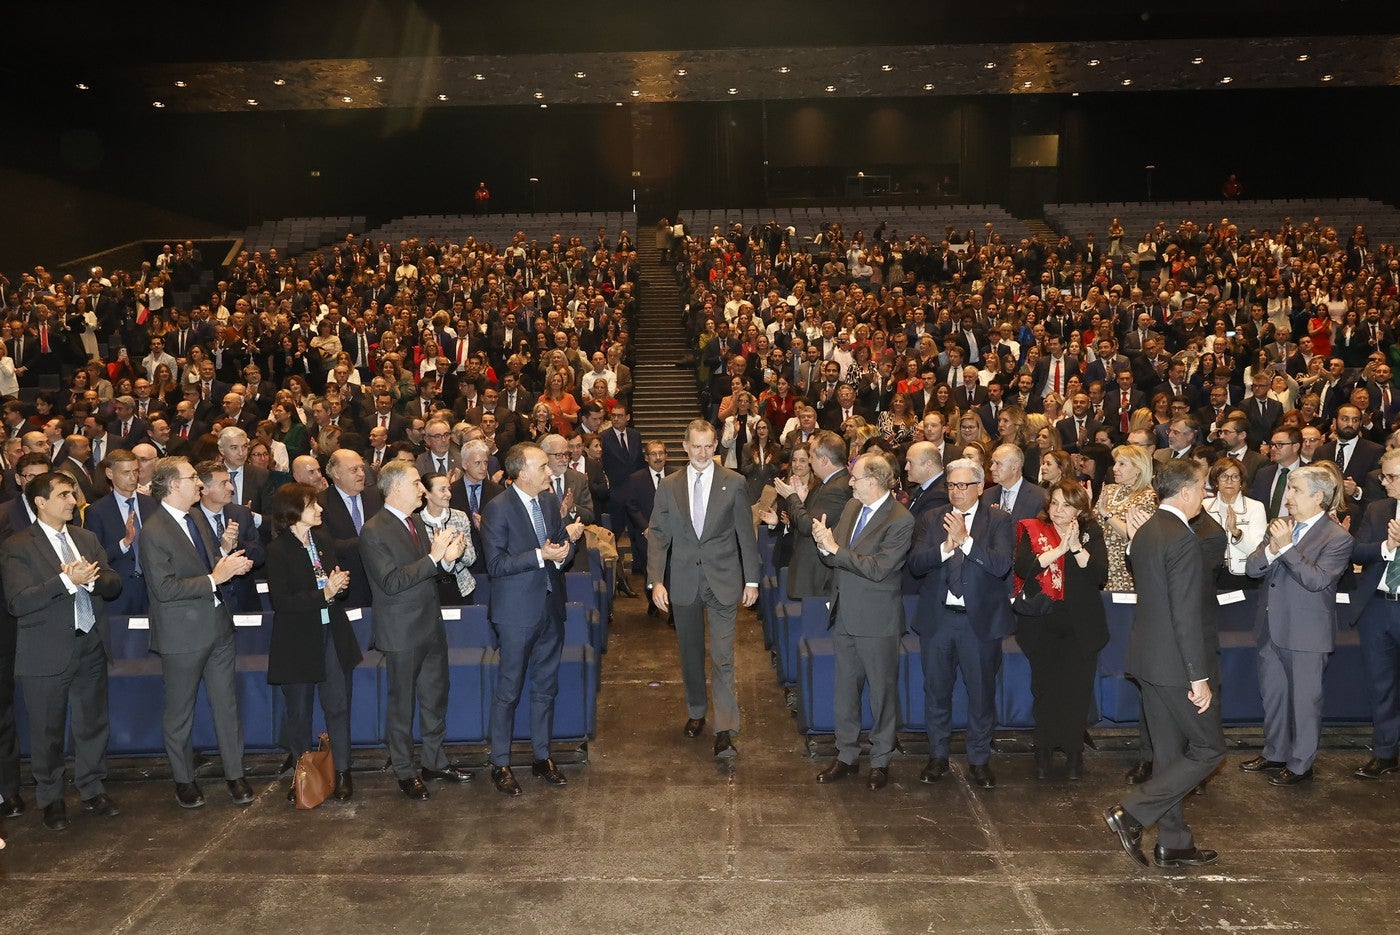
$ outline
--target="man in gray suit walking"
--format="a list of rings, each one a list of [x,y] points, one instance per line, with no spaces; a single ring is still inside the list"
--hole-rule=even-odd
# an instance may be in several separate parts
[[[201,512],[194,509],[204,489],[193,466],[183,457],[168,457],[158,461],[152,473],[151,494],[162,506],[143,526],[141,537],[142,560],[150,603],[151,651],[160,655],[165,687],[162,729],[180,806],[197,809],[205,803],[195,779],[191,738],[198,687],[203,681],[212,711],[227,786],[235,805],[250,805],[255,797],[243,773],[243,737],[235,690],[235,652],[231,612],[220,590],[225,582],[250,570],[253,563],[241,551],[223,552]]]
[[[422,517],[414,512],[422,503],[424,491],[417,468],[411,463],[393,460],[385,465],[378,479],[384,507],[363,524],[358,542],[373,599],[372,645],[383,653],[387,665],[388,693],[385,728],[392,767],[402,792],[413,801],[430,798],[423,779],[463,783],[473,780],[473,774],[450,766],[443,750],[448,692],[447,644],[436,582],[439,571],[448,571],[465,550],[467,541],[461,532],[446,526],[430,538]],[[412,726],[415,696],[419,705],[419,723],[422,739],[422,777],[414,770]]]
[[[30,482],[23,493],[36,515],[36,522],[7,540],[0,552],[0,563],[8,604],[18,623],[16,670],[22,681],[31,731],[31,771],[37,783],[37,801],[44,811],[44,825],[52,831],[69,827],[64,800],[64,740],[70,708],[75,756],[75,784],[87,810],[112,817],[119,811],[104,789],[108,720],[107,654],[104,642],[107,614],[103,603],[121,593],[121,578],[107,566],[104,548],[90,531],[70,525],[76,507],[75,484],[66,474],[47,473]]]
[[[1269,773],[1269,782],[1275,785],[1295,785],[1313,778],[1312,767],[1320,739],[1324,670],[1334,646],[1336,627],[1336,595],[1338,580],[1350,564],[1353,543],[1350,535],[1327,514],[1337,489],[1330,472],[1322,467],[1309,465],[1291,472],[1284,496],[1286,514],[1270,523],[1266,537],[1245,562],[1250,577],[1263,578],[1256,621],[1259,680],[1264,710],[1265,742],[1263,754],[1241,764],[1243,771]]]
[[[1139,842],[1145,827],[1155,824],[1159,831],[1153,860],[1159,867],[1204,866],[1217,860],[1217,852],[1198,848],[1182,814],[1182,801],[1220,765],[1225,749],[1219,702],[1214,690],[1220,679],[1213,620],[1201,613],[1207,587],[1202,547],[1189,522],[1199,513],[1204,493],[1205,469],[1191,459],[1174,459],[1160,464],[1152,483],[1162,505],[1133,535],[1130,549],[1138,597],[1129,647],[1128,670],[1140,684],[1143,712],[1155,753],[1151,777],[1104,816],[1127,853],[1141,865],[1148,864]]]
[[[888,764],[893,752],[898,718],[897,678],[900,640],[905,627],[901,572],[912,541],[915,520],[890,493],[896,478],[895,464],[884,454],[876,452],[858,457],[849,477],[853,493],[834,528],[827,525],[832,517],[818,517],[813,524],[813,537],[823,560],[835,573],[831,619],[836,662],[834,700],[837,760],[819,774],[818,782],[831,783],[858,771],[862,686],[868,684],[874,725],[870,733],[870,770],[866,784],[872,792],[883,788],[888,782]]]
[[[689,466],[666,477],[658,487],[648,532],[648,578],[656,606],[665,614],[673,605],[688,715],[683,733],[694,738],[704,730],[708,707],[705,672],[705,628],[708,615],[716,758],[729,758],[738,754],[731,735],[739,730],[740,717],[733,671],[734,641],[738,603],[750,607],[758,598],[759,561],[750,503],[744,477],[715,463],[715,428],[701,418],[688,425],[683,446],[689,458]],[[669,561],[670,585],[666,582]]]

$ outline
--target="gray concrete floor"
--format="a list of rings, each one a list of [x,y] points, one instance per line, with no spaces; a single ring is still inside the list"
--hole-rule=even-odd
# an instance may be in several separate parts
[[[164,763],[115,764],[110,791],[124,811],[115,820],[89,817],[69,792],[70,830],[47,833],[35,811],[4,824],[10,848],[0,854],[0,932],[368,932],[768,933],[1159,932],[1266,930],[1331,933],[1393,932],[1399,927],[1400,783],[1365,784],[1348,777],[1365,754],[1350,748],[1324,750],[1314,784],[1280,790],[1235,769],[1240,752],[1187,809],[1201,845],[1221,850],[1221,862],[1205,871],[1139,871],[1123,855],[1099,815],[1121,795],[1129,752],[1090,754],[1084,782],[1032,782],[1025,753],[997,755],[998,789],[973,789],[961,760],[939,785],[920,786],[921,754],[895,759],[890,787],[871,794],[858,782],[821,788],[812,781],[825,759],[809,759],[773,677],[753,615],[742,616],[738,667],[745,721],[732,769],[715,766],[707,740],[682,737],[683,709],[672,632],[642,614],[643,602],[619,598],[590,764],[566,768],[570,786],[551,790],[523,774],[524,795],[511,801],[495,793],[484,775],[465,788],[434,785],[430,803],[407,802],[386,772],[358,772],[354,802],[297,814],[287,805],[270,757],[256,758],[258,801],[244,810],[230,805],[217,778],[203,781],[208,806],[191,813],[177,807],[167,777],[140,779],[141,769],[162,770]],[[359,767],[378,765],[382,752],[361,753]]]

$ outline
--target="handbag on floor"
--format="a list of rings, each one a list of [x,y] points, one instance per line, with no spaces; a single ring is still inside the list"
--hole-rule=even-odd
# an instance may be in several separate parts
[[[314,809],[327,799],[334,789],[335,779],[334,764],[328,734],[323,732],[320,736],[318,750],[304,752],[296,762],[293,780],[295,803],[297,809]]]

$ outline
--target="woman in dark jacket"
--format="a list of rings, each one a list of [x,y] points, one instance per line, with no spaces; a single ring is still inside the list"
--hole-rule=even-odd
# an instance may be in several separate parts
[[[1048,616],[1017,616],[1016,639],[1030,663],[1036,745],[1033,775],[1039,780],[1047,777],[1055,747],[1065,752],[1069,779],[1083,778],[1084,713],[1090,709],[1098,653],[1109,638],[1100,592],[1107,577],[1108,561],[1102,531],[1094,521],[1088,494],[1074,479],[1065,478],[1050,487],[1049,521],[1025,520],[1019,523],[1014,573],[1018,582],[1036,577],[1042,591],[1053,599]]]
[[[277,488],[271,510],[276,535],[267,548],[267,571],[273,618],[268,664],[268,683],[282,686],[286,707],[281,734],[293,761],[310,747],[313,696],[319,688],[321,705],[330,739],[336,777],[334,796],[347,801],[354,793],[351,780],[350,719],[353,669],[363,658],[345,610],[335,600],[349,583],[349,573],[333,565],[335,553],[331,538],[319,529],[323,512],[314,486],[292,483]]]

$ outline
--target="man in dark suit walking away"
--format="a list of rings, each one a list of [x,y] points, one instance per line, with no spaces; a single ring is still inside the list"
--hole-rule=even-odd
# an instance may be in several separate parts
[[[1219,702],[1212,685],[1218,682],[1218,662],[1212,650],[1219,642],[1201,613],[1207,584],[1201,546],[1189,522],[1199,513],[1205,490],[1205,469],[1192,459],[1175,459],[1160,465],[1152,481],[1161,507],[1135,531],[1129,549],[1138,596],[1126,667],[1138,682],[1155,758],[1152,776],[1104,815],[1126,852],[1143,867],[1148,863],[1140,847],[1143,828],[1156,824],[1159,832],[1153,860],[1158,867],[1205,866],[1217,860],[1217,852],[1198,848],[1182,814],[1182,801],[1223,761],[1225,749]]]
[[[565,608],[564,569],[568,564],[584,525],[578,519],[566,527],[560,514],[560,504],[550,489],[551,476],[546,452],[531,441],[514,445],[505,456],[504,471],[512,483],[509,489],[485,506],[482,513],[482,538],[487,550],[486,567],[493,586],[489,614],[500,643],[499,673],[490,714],[490,756],[492,781],[498,791],[514,797],[522,791],[509,768],[515,714],[529,671],[530,679],[531,736],[533,752],[532,774],[553,786],[564,786],[567,781],[550,756],[550,737],[563,639]]]

